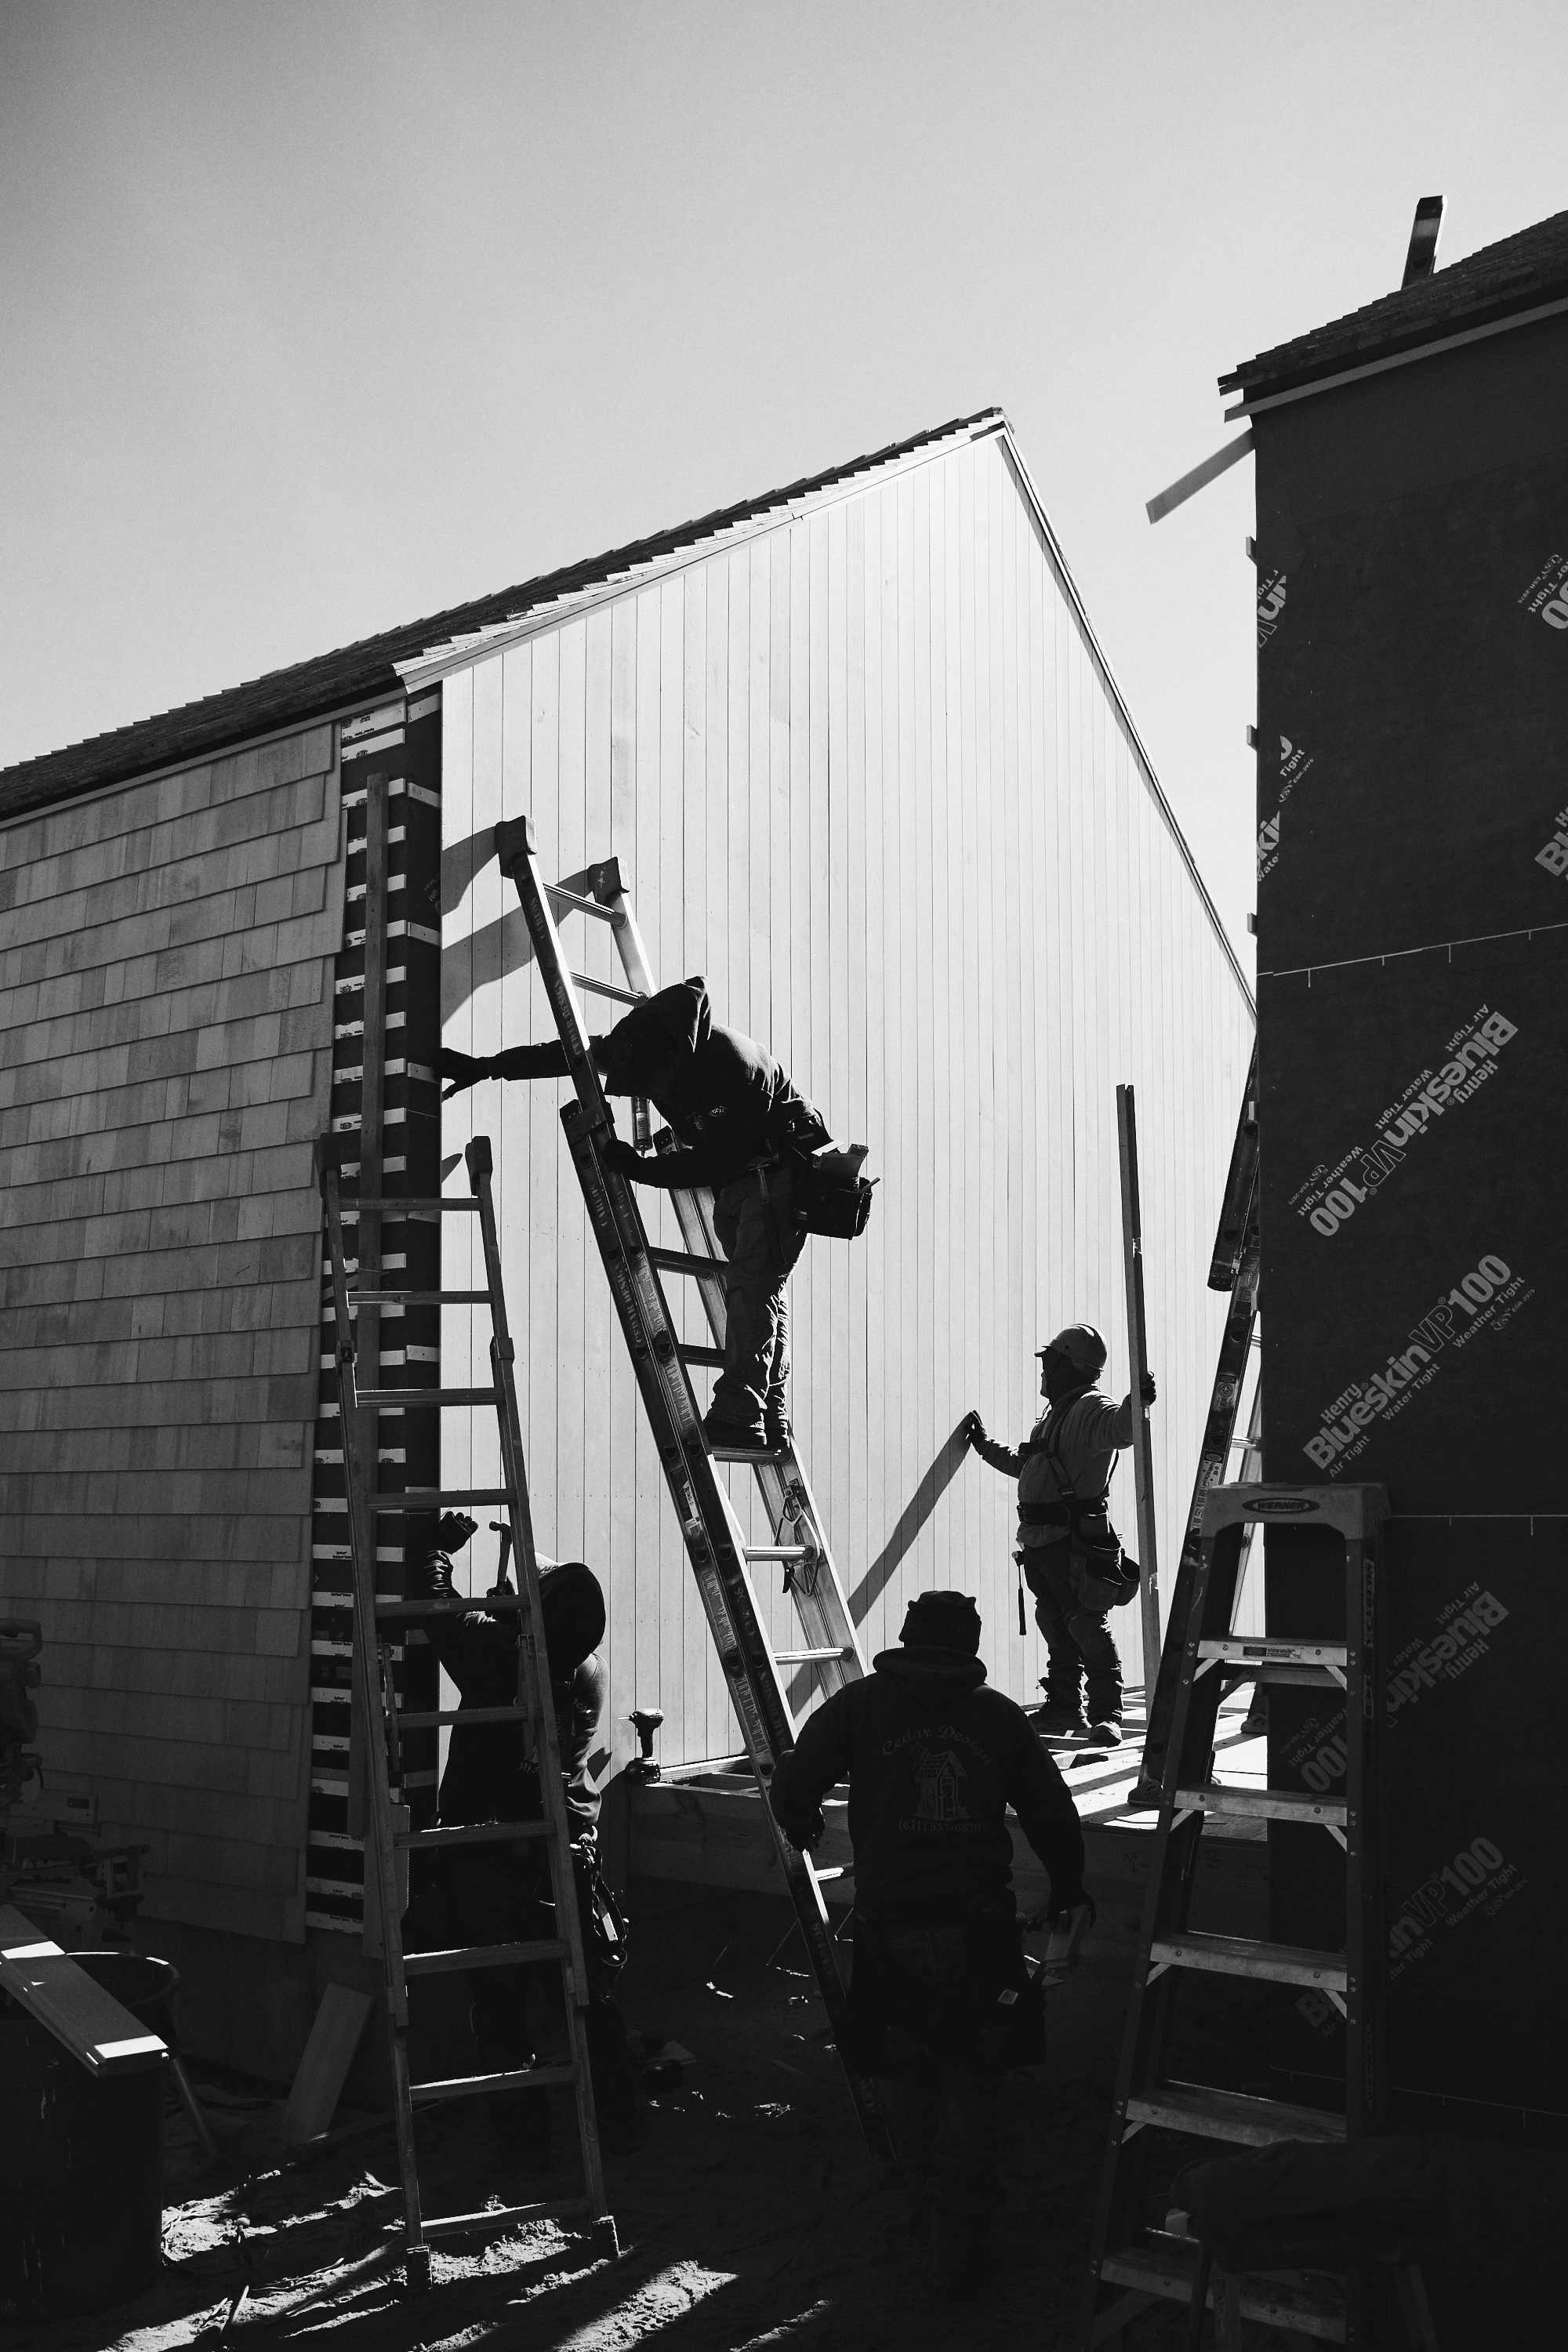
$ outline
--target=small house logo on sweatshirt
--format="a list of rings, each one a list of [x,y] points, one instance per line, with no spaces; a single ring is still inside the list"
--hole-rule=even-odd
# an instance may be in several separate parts
[[[922,1822],[967,1821],[970,1817],[958,1791],[965,1773],[953,1750],[920,1749],[914,1758],[914,1772],[918,1786],[916,1818]]]

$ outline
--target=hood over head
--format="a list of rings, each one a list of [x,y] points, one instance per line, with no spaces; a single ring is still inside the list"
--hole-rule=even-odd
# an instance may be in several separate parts
[[[562,1563],[541,1573],[540,1585],[550,1677],[556,1682],[569,1676],[595,1652],[604,1636],[607,1614],[602,1588],[595,1572],[584,1562]]]
[[[885,1676],[912,1699],[950,1697],[984,1684],[987,1678],[984,1664],[976,1656],[943,1645],[905,1645],[878,1654],[872,1661],[875,1672]]]
[[[642,1092],[648,1072],[685,1064],[710,1038],[713,1024],[704,975],[696,975],[661,990],[638,1005],[608,1033],[602,1049],[605,1090],[615,1095]]]

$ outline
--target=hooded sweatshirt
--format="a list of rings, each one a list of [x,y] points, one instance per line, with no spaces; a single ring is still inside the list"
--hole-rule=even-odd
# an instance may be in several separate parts
[[[714,1023],[705,979],[697,975],[663,990],[636,1007],[607,1034],[590,1041],[608,1087],[615,1093],[648,1095],[647,1077],[674,1067],[661,1092],[649,1096],[680,1149],[648,1159],[640,1180],[665,1189],[720,1188],[740,1177],[754,1160],[775,1156],[791,1143],[810,1152],[830,1141],[826,1125],[773,1056],[749,1037]],[[512,1049],[495,1057],[492,1068],[503,1079],[569,1076],[563,1045],[556,1043]]]
[[[574,1839],[596,1827],[601,1801],[593,1773],[607,1706],[606,1676],[595,1649],[605,1623],[602,1592],[591,1570],[574,1562],[545,1572],[541,1580],[552,1691],[570,1831]],[[539,1774],[528,1722],[454,1725],[437,1801],[442,1824],[535,1819],[542,1813]],[[519,1626],[516,1615],[495,1616],[478,1608],[471,1612],[423,1620],[430,1646],[459,1692],[459,1715],[467,1709],[510,1706],[519,1698]],[[426,1589],[432,1560],[409,1594]]]
[[[1016,1702],[988,1687],[981,1660],[952,1648],[908,1645],[878,1654],[872,1675],[831,1695],[803,1727],[795,1748],[778,1761],[769,1790],[773,1813],[788,1837],[804,1846],[821,1833],[821,1801],[836,1783],[847,1778],[858,1909],[887,1929],[953,1920],[982,1907],[1011,1907],[1012,1840],[1005,1816],[1009,1805],[1050,1879],[1053,1911],[1081,1898],[1085,1848],[1075,1806],[1057,1767]]]

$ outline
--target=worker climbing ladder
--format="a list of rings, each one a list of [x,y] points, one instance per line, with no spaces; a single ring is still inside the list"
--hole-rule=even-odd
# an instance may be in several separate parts
[[[766,1784],[779,1758],[795,1745],[795,1721],[784,1682],[784,1671],[811,1666],[829,1692],[864,1675],[864,1660],[808,1480],[792,1440],[770,1453],[709,1448],[690,1380],[689,1368],[722,1364],[725,1263],[714,1234],[710,1194],[676,1191],[672,1196],[685,1247],[679,1251],[651,1246],[631,1182],[605,1166],[604,1149],[615,1134],[577,1000],[579,988],[630,1005],[655,992],[655,983],[616,859],[592,868],[589,895],[548,884],[540,874],[531,823],[505,826],[505,851],[578,1099],[562,1109],[563,1123],[694,1577],[727,1682],[813,1971],[842,2053],[845,1995],[821,1888],[833,1873],[820,1870],[782,1833],[766,1801]],[[621,987],[568,969],[556,924],[555,909],[609,927],[626,981]],[[805,1637],[800,1647],[770,1648],[752,1580],[752,1569],[778,1563]],[[726,1459],[751,1463],[767,1511],[771,1541],[749,1543],[714,1464]],[[662,1293],[661,1272],[695,1280],[715,1345],[681,1342]],[[879,2153],[887,2147],[871,2080],[845,2060],[849,2085],[868,2142]]]
[[[428,2241],[540,2219],[586,2221],[601,2252],[619,2251],[605,2200],[584,2023],[589,1991],[552,1694],[492,1195],[490,1141],[479,1136],[467,1148],[471,1194],[425,1200],[343,1200],[332,1149],[322,1148],[321,1177],[334,1313],[352,1570],[353,1706],[365,1735],[354,1744],[363,1774],[367,1907],[383,1958],[407,2284],[417,2291],[429,2284]],[[474,1605],[463,1597],[408,1601],[377,1595],[374,1524],[366,1512],[365,1456],[374,1459],[375,1414],[488,1406],[498,1415],[502,1485],[489,1490],[412,1490],[375,1497],[375,1511],[426,1514],[478,1504],[505,1505],[515,1552],[518,1591],[491,1595],[485,1608],[520,1617],[518,1699],[503,1707],[400,1711],[380,1623],[465,1612]],[[431,2219],[422,2213],[414,2136],[415,2108],[458,2098],[572,2084],[575,2096],[584,2184],[579,2197]],[[416,2083],[410,2080],[408,1982],[421,1976],[543,1963],[561,1968],[569,2049],[567,2063]],[[552,1938],[405,1952],[401,1939],[410,1854],[487,1843],[516,1847],[523,1841],[540,1847],[548,1861],[558,1934]],[[401,1787],[403,1737],[461,1720],[465,1726],[510,1720],[531,1727],[542,1792],[542,1819],[412,1830]],[[491,1319],[490,1386],[461,1389],[358,1389],[355,1375],[355,1309],[431,1304],[487,1307]],[[350,1286],[343,1226],[383,1213],[406,1221],[460,1214],[477,1216],[487,1280],[483,1291],[436,1292],[381,1289],[378,1273]]]
[[[1386,1957],[1381,1887],[1378,1748],[1383,1709],[1380,1640],[1384,1491],[1376,1486],[1307,1486],[1263,1484],[1220,1486],[1204,1504],[1199,1560],[1180,1664],[1158,1827],[1097,2216],[1081,2338],[1083,2352],[1119,2342],[1129,2320],[1161,2299],[1191,2304],[1204,2279],[1196,2243],[1149,2221],[1151,2135],[1168,2132],[1259,2148],[1287,2139],[1334,2144],[1375,2135],[1384,2121],[1383,2031]],[[1342,2116],[1170,2078],[1165,2068],[1175,1987],[1190,1972],[1215,1973],[1315,1992],[1342,2014],[1346,2035],[1346,2097]],[[1193,1930],[1188,1916],[1205,1822],[1222,1818],[1320,1826],[1345,1852],[1346,1934],[1342,1951],[1319,1950]],[[1344,1691],[1347,1784],[1342,1797],[1217,1786],[1213,1779],[1216,1719],[1226,1675],[1241,1668],[1252,1679],[1301,1681]],[[1343,1641],[1241,1640],[1233,1631],[1245,1537],[1258,1524],[1335,1533],[1343,1543],[1345,1629]],[[1364,2342],[1359,2278],[1350,2275],[1343,2300],[1269,2277],[1240,2280],[1239,2314],[1347,2344]]]

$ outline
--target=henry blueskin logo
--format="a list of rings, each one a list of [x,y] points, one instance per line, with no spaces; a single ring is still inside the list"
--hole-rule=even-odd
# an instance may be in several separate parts
[[[1555,551],[1516,601],[1520,606],[1554,630],[1568,631],[1568,558]]]
[[[1369,1429],[1378,1418],[1392,1419],[1406,1407],[1414,1394],[1430,1384],[1441,1369],[1436,1353],[1448,1345],[1458,1351],[1484,1329],[1500,1330],[1535,1293],[1500,1257],[1489,1253],[1433,1306],[1410,1334],[1406,1349],[1390,1353],[1386,1364],[1364,1383],[1354,1382],[1324,1411],[1320,1431],[1303,1445],[1310,1460],[1333,1476],[1367,1445]]]
[[[1268,574],[1259,581],[1257,604],[1258,644],[1259,648],[1264,646],[1279,627],[1287,600],[1287,575],[1282,570]]]

